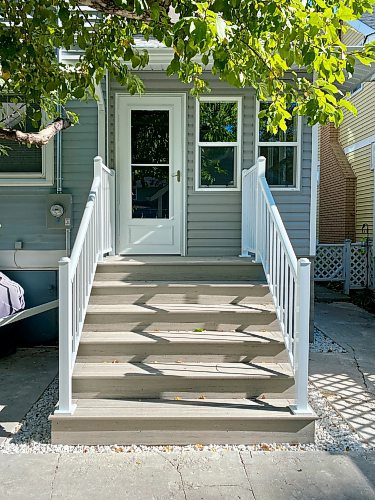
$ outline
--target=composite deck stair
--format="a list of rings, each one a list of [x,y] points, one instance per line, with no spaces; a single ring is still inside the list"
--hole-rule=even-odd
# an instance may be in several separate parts
[[[261,267],[242,259],[207,259],[157,258],[139,259],[111,258],[98,266],[73,374],[73,396],[77,405],[73,415],[52,415],[52,439],[54,443],[81,444],[157,444],[291,442],[309,442],[313,440],[315,419],[310,415],[294,415],[290,409],[294,395],[294,379],[269,291]]]

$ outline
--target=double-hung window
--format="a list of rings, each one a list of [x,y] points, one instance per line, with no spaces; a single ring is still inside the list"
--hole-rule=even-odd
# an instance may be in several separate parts
[[[196,114],[197,118],[196,129],[196,154],[195,187],[197,191],[236,191],[240,189],[241,153],[241,97],[201,97],[197,103]]]
[[[287,121],[287,127],[286,131],[279,130],[275,135],[271,134],[267,129],[267,117],[257,119],[256,140],[257,138],[256,151],[256,157],[263,156],[266,158],[266,178],[269,184],[272,188],[281,190],[290,189],[299,189],[300,175],[301,151],[301,118],[293,115],[292,119]],[[259,102],[257,108],[257,117],[259,112],[265,110],[269,107],[270,103],[266,102]]]
[[[34,146],[30,147],[19,143],[15,141],[0,140],[0,147],[5,148],[6,154],[0,154],[0,186],[25,185],[52,185],[54,178],[54,142],[53,138],[47,145],[40,148]],[[32,125],[28,116],[29,114],[26,104],[17,102],[2,102],[0,109],[0,123],[3,127],[10,128],[15,128],[29,132],[38,131]]]

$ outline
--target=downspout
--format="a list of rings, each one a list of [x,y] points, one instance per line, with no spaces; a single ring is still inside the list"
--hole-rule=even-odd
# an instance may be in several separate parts
[[[63,192],[63,188],[62,185],[63,181],[62,172],[62,134],[60,130],[56,136],[56,192],[59,194]],[[62,62],[61,61],[61,50],[60,47],[57,51],[57,55],[58,63]],[[57,105],[57,110],[58,116],[61,116],[61,112],[62,110],[61,105]]]
[[[107,164],[106,161],[106,113],[104,99],[102,90],[101,83],[95,85],[95,92],[98,98],[97,102],[98,112],[98,155],[102,158],[104,163]]]
[[[106,160],[106,165],[109,165],[109,113],[109,95],[110,91],[109,80],[109,74],[107,69],[106,71],[105,79],[106,83],[106,157],[105,162]]]

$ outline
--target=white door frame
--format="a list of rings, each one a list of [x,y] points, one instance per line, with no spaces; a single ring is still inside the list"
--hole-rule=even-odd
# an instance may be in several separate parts
[[[153,97],[155,100],[155,105],[158,105],[158,98],[163,97],[181,98],[181,145],[182,149],[181,154],[181,218],[180,243],[181,255],[185,256],[187,252],[187,173],[186,150],[186,120],[187,112],[186,108],[187,98],[186,93],[176,93],[171,92],[167,93],[147,93],[144,97]],[[121,252],[121,179],[123,179],[125,173],[121,167],[120,154],[120,142],[119,138],[120,124],[120,115],[119,106],[121,98],[127,97],[131,97],[129,93],[121,92],[115,94],[115,155],[116,181],[116,253]]]

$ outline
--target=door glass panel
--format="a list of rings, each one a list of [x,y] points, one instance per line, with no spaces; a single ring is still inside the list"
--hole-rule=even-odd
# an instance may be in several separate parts
[[[131,110],[131,164],[169,164],[169,110]]]
[[[132,218],[169,218],[169,165],[156,165],[154,166],[132,166]]]

